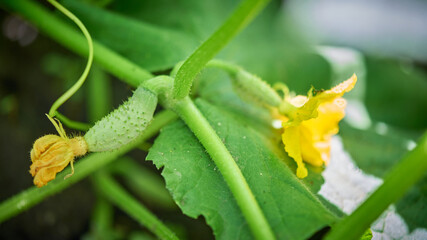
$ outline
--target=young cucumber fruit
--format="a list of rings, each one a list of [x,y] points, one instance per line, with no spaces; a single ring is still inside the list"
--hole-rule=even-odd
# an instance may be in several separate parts
[[[93,152],[108,151],[116,149],[131,142],[141,135],[152,119],[156,108],[158,99],[156,94],[140,86],[135,91],[133,95],[129,99],[108,115],[103,118],[99,121],[86,133],[84,137],[87,143],[89,151]]]

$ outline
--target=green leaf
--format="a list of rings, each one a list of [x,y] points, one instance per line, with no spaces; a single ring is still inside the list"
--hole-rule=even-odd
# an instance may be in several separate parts
[[[234,120],[231,116],[215,107],[199,99],[197,104],[226,145],[241,169],[267,218],[274,232],[279,239],[306,239],[322,228],[331,224],[337,219],[307,188],[275,153],[274,146],[261,135],[246,125]],[[215,235],[220,239],[246,239],[251,238],[249,229],[233,197],[221,175],[203,148],[193,134],[180,120],[163,129],[146,159],[152,160],[158,168],[163,168],[162,174],[166,181],[167,187],[171,192],[175,201],[185,214],[195,218],[202,214],[207,222],[213,229]]]
[[[144,22],[148,22],[155,25],[184,32],[196,37],[197,40],[201,41],[207,38],[223,21],[232,11],[237,5],[240,0],[236,0],[232,1],[228,0],[209,1],[187,0],[147,0],[143,1],[137,0],[122,0],[113,2],[109,7],[111,10],[133,18],[133,19]]]
[[[340,135],[343,140],[344,146],[361,169],[365,172],[383,178],[388,171],[394,166],[415,143],[417,139],[421,136],[422,132],[412,131],[408,131],[388,125],[374,122],[371,127],[365,130],[357,129],[352,127],[345,122],[341,122],[340,127]]]
[[[398,162],[408,150],[408,144],[410,139],[401,135],[399,136],[396,131],[394,134],[387,133],[386,135],[382,135],[376,132],[375,127],[365,130],[353,128],[344,122],[340,123],[340,134],[342,137],[345,149],[350,153],[353,159],[364,172],[383,178],[386,173],[390,170],[392,166]]]
[[[371,58],[367,58],[366,64],[367,68],[367,81],[366,104],[371,117],[377,121],[381,121],[405,128],[420,129],[427,127],[427,75],[414,66],[402,64],[396,61]]]
[[[153,71],[158,71],[170,68],[189,55],[198,44],[195,39],[184,33],[179,31],[154,25],[146,22],[138,21],[117,14],[106,10],[95,7],[73,0],[66,0],[63,4],[78,16],[88,29],[93,38],[144,68]]]
[[[269,83],[286,82],[292,90],[300,94],[305,94],[313,84],[318,89],[328,89],[331,84],[331,69],[329,63],[314,51],[298,33],[298,31],[285,21],[283,7],[280,1],[272,1],[250,25],[245,29],[220,52],[218,58],[234,62],[244,67],[250,72],[258,75]],[[234,1],[224,0],[220,1],[174,0],[150,0],[146,1],[132,0],[116,1],[110,5],[110,10],[117,13],[122,14],[144,24],[148,23],[166,29],[171,29],[190,36],[200,42],[206,39],[227,17],[240,1]],[[144,49],[134,49],[135,54],[144,55]],[[110,29],[115,34],[115,29]],[[179,60],[185,60],[186,56]]]
[[[405,220],[410,230],[411,231],[417,228],[427,228],[427,175],[426,177],[409,190],[409,191],[400,201],[396,203],[396,207],[397,211]]]
[[[354,129],[343,122],[340,127],[340,133],[345,147],[360,168],[365,172],[383,178],[388,172],[407,152],[409,147],[420,134],[416,132],[408,132],[395,128],[389,127],[386,133],[379,134],[374,127],[366,130]],[[410,230],[420,227],[427,228],[427,176],[422,181],[417,184],[400,200],[396,204],[396,210],[405,220]]]

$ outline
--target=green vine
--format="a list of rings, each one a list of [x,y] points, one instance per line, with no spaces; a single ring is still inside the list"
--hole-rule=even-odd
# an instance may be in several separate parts
[[[48,0],[49,2],[70,19],[78,26],[83,33],[87,41],[89,51],[87,64],[84,71],[81,76],[75,84],[60,97],[53,103],[49,112],[49,116],[54,117],[58,108],[73,95],[82,86],[86,79],[89,73],[93,60],[93,42],[91,37],[89,33],[83,23],[73,14],[60,4],[54,0]]]
[[[75,121],[68,118],[60,113],[56,111],[55,112],[55,117],[59,120],[66,126],[70,128],[82,131],[87,131],[89,128],[90,130],[91,125],[87,123]]]
[[[209,61],[239,33],[242,29],[248,25],[251,21],[263,8],[267,4],[269,0],[243,0],[232,14],[222,25],[218,30],[214,33],[200,46],[196,50],[182,65],[179,69],[176,75],[173,91],[174,98],[178,99],[182,99],[189,95],[193,80],[196,76],[205,66],[208,61]]]
[[[176,104],[174,109],[180,116],[196,136],[205,148],[220,171],[230,189],[233,194],[235,199],[247,221],[254,236],[258,239],[275,239],[274,235],[265,217],[243,175],[230,153],[209,123],[192,101],[192,100],[187,97]]]

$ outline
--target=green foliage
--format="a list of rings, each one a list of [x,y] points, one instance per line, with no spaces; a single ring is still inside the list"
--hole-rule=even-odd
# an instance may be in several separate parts
[[[409,64],[400,63],[392,60],[386,60],[375,58],[367,58],[366,64],[368,74],[366,103],[370,114],[376,120],[392,124],[398,126],[411,129],[425,129],[427,126],[427,80],[427,75],[416,67]]]
[[[144,68],[151,71],[158,71],[170,68],[177,62],[189,55],[196,45],[198,43],[186,34],[172,29],[163,28],[148,23],[136,21],[114,13],[73,0],[68,0],[63,3],[78,16],[86,25],[92,36],[101,43],[110,48],[125,56],[132,61]]]
[[[427,228],[427,175],[425,177],[409,190],[409,191],[401,200],[396,203],[396,209],[399,214],[403,217],[408,226],[411,231],[417,228]]]
[[[383,178],[385,174],[389,171],[391,167],[399,161],[408,150],[408,144],[410,144],[412,134],[407,134],[401,133],[396,130],[393,131],[393,128],[388,127],[388,132],[383,135],[380,134],[376,131],[374,126],[366,130],[362,130],[353,128],[344,122],[340,124],[340,134],[342,137],[345,148],[351,154],[352,158],[356,161],[357,165],[367,173]]]
[[[197,104],[228,148],[242,171],[248,182],[277,237],[281,239],[305,239],[324,227],[336,221],[336,217],[297,179],[293,173],[271,148],[269,141],[248,126],[242,125],[232,117],[200,99]],[[179,121],[163,129],[146,159],[152,160],[158,168],[163,168],[162,174],[166,181],[168,189],[172,192],[175,201],[186,214],[195,218],[200,215],[204,215],[208,223],[213,229],[216,236],[221,239],[245,239],[250,238],[250,232],[237,205],[220,173],[194,135]],[[310,221],[302,216],[310,216]]]
[[[103,43],[144,67],[154,71],[163,70],[172,66],[185,58],[222,23],[239,1],[206,1],[188,0],[172,1],[168,0],[158,1],[137,1],[133,0],[115,1],[105,9],[95,9],[96,13],[100,15],[99,19],[92,17],[92,12],[88,13],[88,9],[94,8],[80,3],[76,0],[68,0],[64,3],[73,10],[91,30],[91,27],[96,26],[95,31],[91,33],[95,39]],[[298,35],[297,31],[284,25],[283,12],[279,3],[271,2],[253,22],[226,47],[218,54],[219,58],[235,62],[244,67],[268,82],[273,83],[284,80],[295,92],[304,95],[313,84],[317,88],[328,88],[330,84],[331,70],[327,61],[317,54],[305,44],[304,40]],[[166,35],[170,36],[171,45],[160,45],[159,40],[146,41],[152,34],[143,31],[147,25]],[[149,51],[159,50],[157,55],[149,54],[152,62],[145,62]],[[104,23],[110,19],[110,15],[123,19],[117,22]],[[158,67],[151,66],[156,62],[169,62],[168,66]],[[127,36],[133,36],[122,40],[118,33],[122,33]],[[172,33],[180,33],[178,37],[174,40]],[[186,38],[187,42],[182,44],[182,38]],[[102,38],[97,34],[102,30]],[[168,47],[175,46],[174,50]]]

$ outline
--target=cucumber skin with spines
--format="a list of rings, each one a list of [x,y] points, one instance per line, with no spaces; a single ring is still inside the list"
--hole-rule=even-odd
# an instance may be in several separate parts
[[[131,97],[125,102],[112,112],[100,120],[86,133],[84,137],[87,143],[89,151],[94,152],[111,151],[130,143],[142,134],[152,119],[156,108],[158,99],[156,94],[141,86],[136,89]]]
[[[271,106],[276,107],[280,105],[281,99],[274,89],[271,88],[270,85],[265,82],[260,78],[242,69],[240,69],[231,80],[232,80],[233,89],[243,100],[260,106]]]

